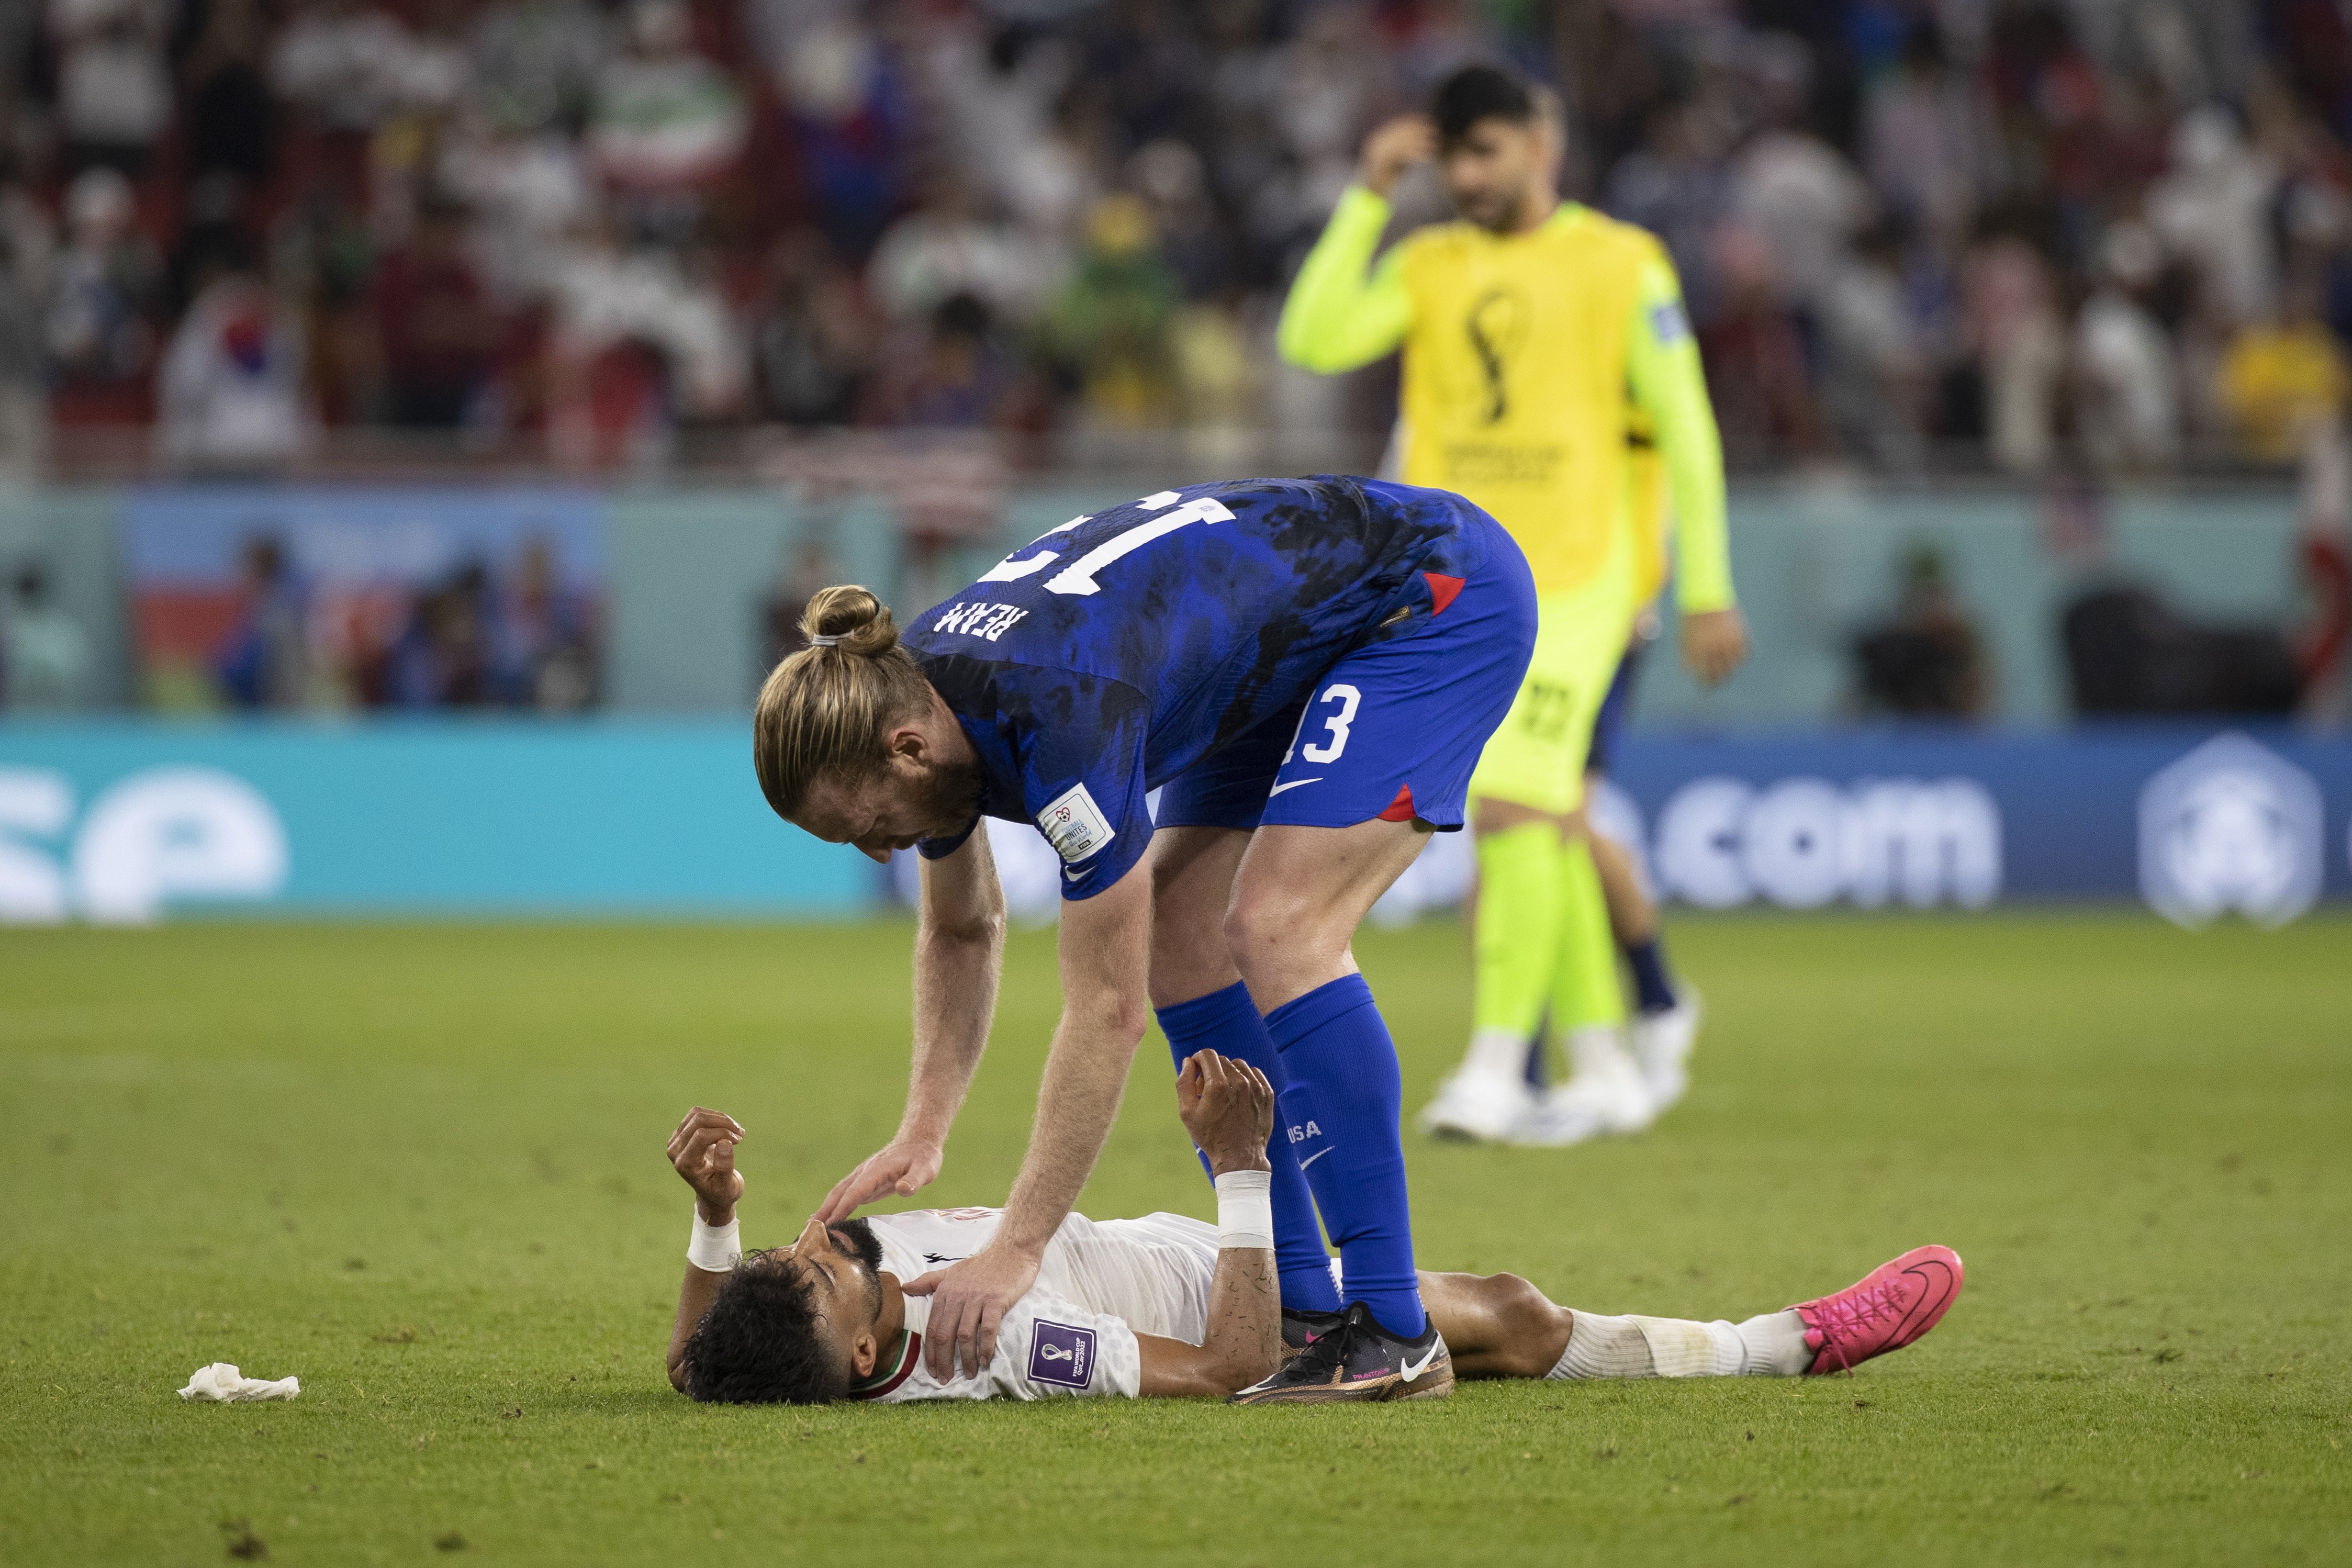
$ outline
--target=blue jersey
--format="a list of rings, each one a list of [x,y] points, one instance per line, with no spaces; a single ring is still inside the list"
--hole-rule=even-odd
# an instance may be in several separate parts
[[[1444,605],[1488,548],[1478,512],[1448,492],[1324,475],[1307,479],[1241,479],[1172,489],[1060,526],[999,563],[971,586],[919,616],[903,639],[973,743],[984,772],[982,815],[1035,823],[1065,861],[1065,896],[1084,899],[1114,885],[1142,857],[1153,831],[1145,795],[1272,718],[1299,707],[1321,676],[1347,654]],[[929,858],[953,852],[967,833],[919,846]]]

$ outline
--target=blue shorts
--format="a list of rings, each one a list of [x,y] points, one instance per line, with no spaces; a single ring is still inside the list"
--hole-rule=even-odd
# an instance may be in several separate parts
[[[1627,717],[1634,679],[1645,640],[1630,642],[1595,718],[1591,737],[1587,751],[1586,772],[1589,776],[1604,776],[1609,773],[1615,747]]]
[[[1498,523],[1465,503],[1465,547],[1452,562],[1461,577],[1427,574],[1412,610],[1345,655],[1316,683],[1307,698],[1277,712],[1167,783],[1159,804],[1157,827],[1202,826],[1253,830],[1263,824],[1341,827],[1373,819],[1422,822],[1449,832],[1464,825],[1469,779],[1486,741],[1509,711],[1526,674],[1536,639],[1537,608],[1532,576],[1518,548]]]

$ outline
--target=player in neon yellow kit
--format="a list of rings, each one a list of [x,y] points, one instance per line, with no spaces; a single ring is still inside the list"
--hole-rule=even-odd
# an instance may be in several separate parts
[[[1535,573],[1541,620],[1535,658],[1515,707],[1486,748],[1471,786],[1480,871],[1472,1041],[1466,1059],[1422,1118],[1430,1131],[1550,1144],[1646,1126],[1660,1107],[1651,1083],[1678,1082],[1689,1030],[1652,1031],[1643,1062],[1627,1051],[1612,931],[1582,818],[1585,757],[1594,718],[1655,581],[1643,562],[1660,522],[1655,501],[1637,504],[1636,421],[1646,420],[1676,519],[1676,591],[1685,661],[1708,684],[1726,679],[1746,656],[1746,635],[1730,584],[1719,440],[1672,263],[1654,236],[1557,196],[1561,140],[1557,114],[1523,81],[1494,67],[1472,66],[1440,86],[1432,117],[1410,116],[1381,127],[1285,303],[1278,346],[1288,361],[1323,374],[1352,369],[1402,348],[1402,479],[1460,492],[1497,518],[1520,543]],[[1435,155],[1462,220],[1419,229],[1374,259],[1391,211],[1388,196],[1405,168]],[[1547,1010],[1568,1047],[1570,1079],[1541,1099],[1526,1089],[1520,1064]]]

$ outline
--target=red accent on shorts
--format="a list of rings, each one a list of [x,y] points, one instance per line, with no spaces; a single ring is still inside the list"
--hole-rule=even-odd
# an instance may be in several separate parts
[[[1409,783],[1402,786],[1390,805],[1379,815],[1378,820],[1400,822],[1413,821],[1416,811]]]
[[[1423,573],[1433,596],[1432,616],[1442,613],[1453,601],[1465,585],[1465,579],[1434,573]]]

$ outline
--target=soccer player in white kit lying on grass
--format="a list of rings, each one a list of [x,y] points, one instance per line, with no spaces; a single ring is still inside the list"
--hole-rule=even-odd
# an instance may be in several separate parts
[[[989,1363],[940,1382],[920,1353],[930,1302],[903,1294],[899,1283],[974,1252],[996,1232],[1001,1209],[921,1210],[826,1225],[814,1218],[790,1247],[740,1256],[735,1211],[744,1185],[732,1157],[744,1131],[729,1116],[698,1107],[682,1120],[667,1148],[672,1165],[697,1194],[697,1217],[667,1359],[672,1385],[701,1401],[741,1403],[1039,1398],[1060,1395],[1223,1396],[1259,1382],[1300,1346],[1286,1346],[1268,1194],[1275,1092],[1258,1069],[1204,1049],[1187,1059],[1178,1078],[1179,1115],[1211,1168],[1219,1195],[1219,1224],[1168,1214],[1099,1222],[1071,1213],[1045,1248],[1034,1286],[1003,1315]],[[1570,1311],[1517,1276],[1420,1273],[1419,1289],[1452,1354],[1445,1384],[1405,1397],[1442,1395],[1455,1377],[1571,1378],[1829,1373],[1910,1343],[1937,1323],[1961,1289],[1961,1260],[1948,1248],[1926,1246],[1901,1256],[1843,1291],[1736,1324]],[[1331,1399],[1347,1399],[1344,1364],[1334,1364]]]

